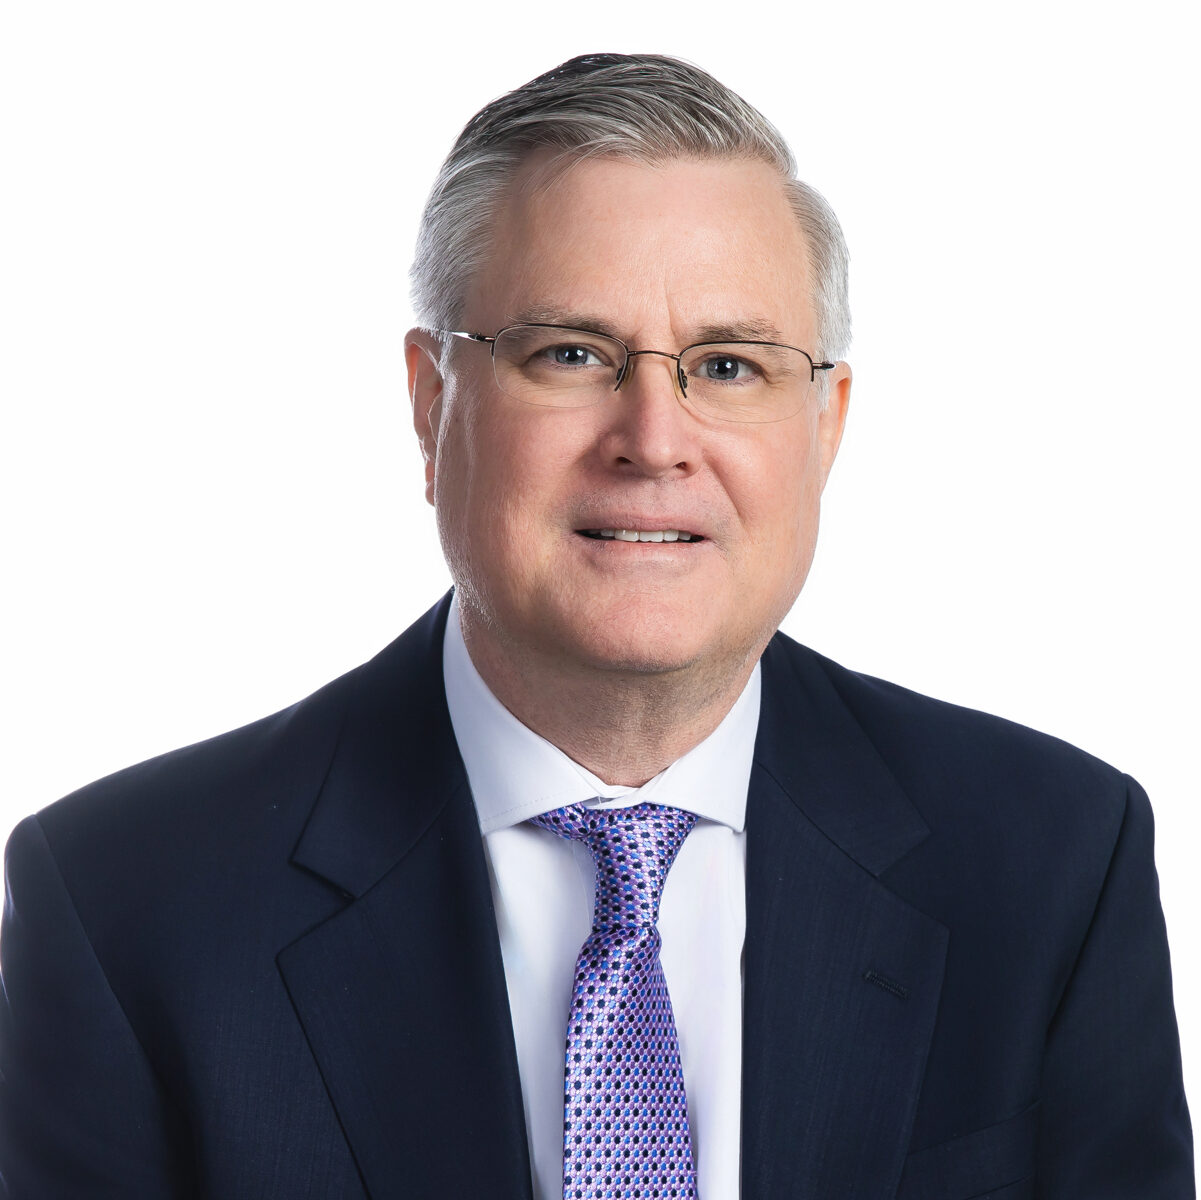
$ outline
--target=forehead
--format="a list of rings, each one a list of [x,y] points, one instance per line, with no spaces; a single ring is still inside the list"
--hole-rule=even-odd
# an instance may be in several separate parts
[[[697,330],[723,324],[772,325],[803,348],[812,338],[808,258],[803,233],[788,201],[783,179],[773,167],[753,159],[675,160],[654,165],[614,158],[595,158],[557,169],[545,156],[528,162],[512,183],[495,216],[489,257],[472,282],[464,313],[478,323],[499,325],[556,312],[590,314],[620,327],[625,334],[687,337]]]

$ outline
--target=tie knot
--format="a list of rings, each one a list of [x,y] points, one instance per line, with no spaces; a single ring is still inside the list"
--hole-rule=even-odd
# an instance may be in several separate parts
[[[598,931],[616,926],[653,926],[657,920],[663,885],[682,843],[695,824],[697,815],[684,810],[645,803],[632,807],[612,809],[590,809],[582,805],[571,805],[531,818],[531,822],[569,840],[579,841],[589,847],[597,866],[594,929]]]

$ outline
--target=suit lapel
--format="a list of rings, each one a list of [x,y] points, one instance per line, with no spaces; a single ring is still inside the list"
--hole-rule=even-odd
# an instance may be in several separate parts
[[[938,1004],[947,938],[946,928],[906,904],[878,880],[878,875],[928,835],[926,826],[832,686],[815,655],[776,638],[764,656],[762,713],[747,810],[747,931],[744,961],[743,1198],[761,1200],[782,1195],[867,1200],[893,1196],[901,1174]]]
[[[531,1189],[523,1111],[506,989],[480,831],[443,698],[440,653],[446,602],[364,668],[330,771],[292,859],[297,866],[330,881],[344,902],[330,918],[279,953],[279,967],[367,1189],[371,1197],[480,1195],[529,1200]]]

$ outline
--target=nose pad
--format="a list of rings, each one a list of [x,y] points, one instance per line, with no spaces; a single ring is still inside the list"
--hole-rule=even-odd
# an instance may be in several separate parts
[[[634,358],[643,355],[654,355],[670,359],[674,361],[673,384],[677,398],[683,402],[687,396],[687,379],[683,371],[679,356],[664,352],[649,350],[629,352],[626,360],[618,374],[614,388],[615,392],[620,390],[630,377],[633,371]]]

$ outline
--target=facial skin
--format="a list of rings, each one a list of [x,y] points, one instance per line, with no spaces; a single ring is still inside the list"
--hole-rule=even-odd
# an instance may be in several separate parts
[[[487,346],[459,343],[443,372],[434,339],[414,330],[406,342],[415,424],[426,461],[427,496],[435,506],[445,554],[456,582],[465,636],[475,664],[498,697],[531,726],[570,752],[547,728],[575,702],[584,723],[606,721],[605,704],[625,706],[609,723],[652,720],[693,745],[718,723],[800,590],[813,557],[821,494],[841,437],[851,382],[845,363],[830,372],[829,405],[820,411],[816,386],[802,413],[770,424],[741,424],[693,414],[677,397],[671,360],[650,355],[633,360],[631,378],[609,400],[588,409],[558,409],[530,405],[504,395],[494,383]],[[603,326],[634,348],[678,351],[716,327],[774,327],[785,343],[816,353],[806,246],[775,170],[754,160],[674,161],[655,166],[599,157],[552,176],[537,158],[527,166],[497,219],[491,257],[473,282],[460,328],[488,334],[522,320]],[[688,530],[704,538],[687,544],[589,540],[580,529]],[[578,759],[602,763],[600,730]]]

